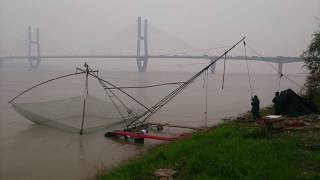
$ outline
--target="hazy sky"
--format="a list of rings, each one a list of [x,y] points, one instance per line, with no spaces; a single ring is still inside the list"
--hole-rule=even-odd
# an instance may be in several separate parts
[[[320,28],[320,22],[315,17],[320,18],[320,0],[0,0],[0,54],[26,53],[26,35],[28,25],[40,28],[43,54],[64,53],[112,53],[109,47],[126,47],[129,43],[133,50],[136,39],[134,32],[125,34],[130,29],[135,30],[136,17],[141,16],[147,18],[152,25],[194,47],[202,49],[230,45],[235,42],[243,36],[247,36],[247,41],[258,50],[269,56],[299,56],[309,43],[313,32]],[[117,37],[127,37],[129,34],[131,38],[128,42],[122,38],[121,42],[116,42]],[[170,45],[170,37],[166,42]],[[156,41],[149,43],[155,45]],[[152,37],[152,31],[149,36]]]

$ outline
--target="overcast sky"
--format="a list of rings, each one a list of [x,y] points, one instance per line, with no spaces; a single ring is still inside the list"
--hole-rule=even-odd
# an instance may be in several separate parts
[[[177,44],[182,49],[192,47],[202,49],[230,45],[238,40],[243,36],[247,36],[247,41],[258,50],[262,52],[267,56],[299,56],[309,43],[313,32],[320,28],[319,21],[316,17],[320,18],[320,0],[0,0],[0,53],[5,54],[26,53],[26,34],[28,25],[40,28],[43,54],[66,53],[111,53],[112,47],[126,47],[129,43],[133,50],[136,42],[135,32],[126,33],[131,29],[136,30],[136,17],[141,16],[148,19],[151,25],[172,36],[185,42],[185,46]],[[156,42],[150,42],[155,50]],[[128,42],[123,37],[128,37],[128,33],[131,39],[127,38]],[[170,37],[166,42],[170,45]],[[150,38],[153,33],[150,29]],[[117,38],[122,40],[117,42]]]

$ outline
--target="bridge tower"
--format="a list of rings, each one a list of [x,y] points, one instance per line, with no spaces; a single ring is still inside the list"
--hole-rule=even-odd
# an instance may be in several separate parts
[[[144,20],[143,36],[142,33],[142,26],[141,17],[138,17],[138,21],[137,22],[138,26],[137,33],[138,31],[137,38],[137,59],[136,59],[139,73],[140,72],[146,72],[148,60],[148,21],[149,20],[145,19]],[[143,44],[143,52],[144,54],[142,56],[141,52],[142,42]]]
[[[4,62],[4,61],[1,57],[0,59],[0,68],[3,66]]]
[[[36,28],[36,36],[34,39],[32,36],[32,30],[30,26],[28,28],[28,60],[30,65],[30,69],[37,69],[39,68],[41,59],[40,58],[40,49],[39,32],[39,28]],[[35,50],[35,55],[32,54],[33,45],[34,45],[36,49]]]

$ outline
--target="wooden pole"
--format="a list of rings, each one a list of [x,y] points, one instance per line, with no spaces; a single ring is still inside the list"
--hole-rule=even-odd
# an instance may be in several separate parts
[[[83,103],[83,107],[82,120],[81,126],[80,135],[83,135],[83,129],[85,118],[86,101],[88,94],[88,80],[89,70],[89,66],[85,63],[86,70],[85,87],[84,99]]]

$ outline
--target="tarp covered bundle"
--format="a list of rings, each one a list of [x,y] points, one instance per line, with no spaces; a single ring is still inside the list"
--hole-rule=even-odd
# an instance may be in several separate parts
[[[289,89],[285,90],[280,93],[281,115],[282,114],[290,116],[299,116],[313,113],[317,112],[316,106],[310,101],[296,94],[293,90]]]

